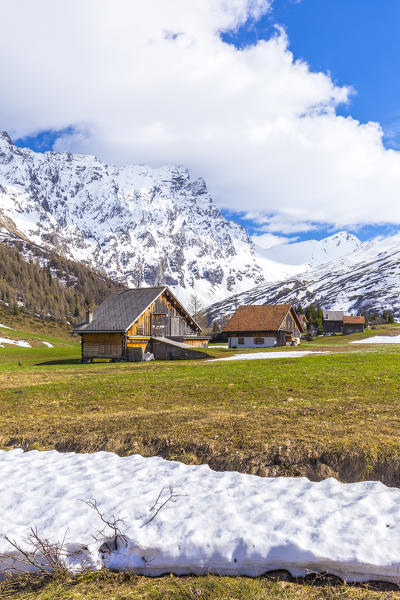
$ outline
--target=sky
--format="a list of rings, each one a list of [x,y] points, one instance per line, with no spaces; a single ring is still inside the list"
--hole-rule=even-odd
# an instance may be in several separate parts
[[[400,3],[396,0],[324,0],[275,0],[272,10],[257,23],[241,27],[238,31],[222,36],[229,42],[241,47],[270,36],[276,24],[283,26],[288,33],[289,47],[295,57],[305,60],[313,71],[330,72],[333,80],[340,85],[351,85],[355,92],[349,104],[338,108],[337,113],[352,116],[363,122],[378,121],[385,130],[385,146],[400,149],[400,12]]]
[[[143,162],[156,166],[170,162],[185,164],[195,177],[202,175],[223,214],[241,222],[263,247],[288,240],[317,239],[346,228],[364,239],[391,233],[400,227],[400,76],[400,2],[396,0],[172,0],[84,0],[35,0],[3,0],[0,72],[3,89],[0,99],[0,128],[8,131],[17,143],[41,151],[49,149],[94,154],[104,161],[120,164]]]

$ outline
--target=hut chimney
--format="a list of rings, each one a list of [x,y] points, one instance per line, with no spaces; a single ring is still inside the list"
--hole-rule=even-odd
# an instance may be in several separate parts
[[[86,311],[86,322],[90,324],[91,322],[92,324],[93,318],[93,313],[92,311],[88,311],[87,313]]]

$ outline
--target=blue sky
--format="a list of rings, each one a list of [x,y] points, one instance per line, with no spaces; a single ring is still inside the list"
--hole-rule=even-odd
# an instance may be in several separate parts
[[[384,143],[387,148],[400,149],[400,37],[399,33],[400,13],[400,0],[275,0],[272,12],[255,25],[250,23],[234,34],[223,36],[226,41],[240,48],[272,35],[276,24],[283,26],[288,35],[290,43],[289,47],[295,58],[305,60],[313,71],[330,72],[333,80],[339,85],[351,85],[355,90],[349,105],[339,107],[338,114],[349,115],[363,122],[378,121],[385,131]],[[387,226],[365,226],[351,231],[361,239],[366,240],[379,235],[391,235],[399,229],[388,224]],[[333,233],[325,227],[308,232],[299,232],[296,236],[300,240],[320,238]],[[254,224],[236,215],[235,219],[243,225],[251,234],[258,231]],[[226,217],[233,217],[227,212]]]
[[[339,108],[338,113],[352,116],[363,122],[379,121],[386,132],[385,143],[387,147],[400,148],[400,31],[400,0],[274,0],[273,11],[255,25],[249,23],[233,35],[225,35],[223,39],[241,47],[272,36],[276,22],[284,27],[289,37],[289,47],[296,59],[304,59],[310,66],[312,71],[330,72],[333,79],[338,85],[351,85],[356,90],[349,106]]]
[[[339,86],[350,85],[355,89],[349,105],[339,107],[338,114],[349,115],[363,122],[378,121],[385,131],[384,143],[387,148],[400,149],[400,37],[399,33],[400,13],[400,0],[275,0],[272,11],[256,22],[248,22],[233,34],[223,34],[223,40],[241,49],[263,39],[269,39],[274,33],[276,24],[281,25],[287,33],[289,40],[289,48],[295,59],[305,60],[313,71],[329,72],[334,82]],[[47,130],[33,136],[17,140],[18,144],[40,151],[51,150],[58,136],[72,133],[74,128],[73,124],[58,131]],[[392,233],[396,228],[382,224],[376,227],[371,225],[351,230],[362,239],[369,239],[375,235]],[[300,239],[322,238],[334,231],[324,226],[311,231],[294,234]],[[258,230],[256,224],[243,218],[243,214],[224,211],[226,215],[242,223],[251,234]]]

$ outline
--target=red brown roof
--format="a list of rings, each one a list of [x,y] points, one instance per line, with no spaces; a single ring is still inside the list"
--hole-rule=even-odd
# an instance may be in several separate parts
[[[364,316],[344,316],[343,320],[344,324],[365,324],[365,320]]]
[[[297,319],[296,315],[290,304],[283,304],[281,305],[247,305],[239,306],[226,325],[223,330],[224,332],[271,331],[278,331],[288,311],[292,309],[292,315]]]

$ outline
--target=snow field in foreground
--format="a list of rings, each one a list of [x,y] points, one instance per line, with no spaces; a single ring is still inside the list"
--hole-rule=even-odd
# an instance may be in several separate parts
[[[220,361],[243,360],[271,359],[276,358],[297,358],[311,354],[317,355],[326,354],[329,352],[298,351],[281,352],[277,352],[265,351],[267,352],[246,353],[238,354],[224,358],[213,359],[212,362]]]
[[[400,335],[398,336],[377,336],[361,340],[357,341],[359,340],[352,341],[349,343],[356,344],[361,344],[365,343],[370,344],[379,344],[396,343],[400,343]]]
[[[88,563],[94,568],[133,569],[138,573],[153,576],[170,572],[177,574],[214,572],[221,574],[255,576],[274,569],[287,569],[295,576],[305,575],[309,570],[332,573],[347,580],[394,580],[399,577],[400,553],[400,489],[389,488],[378,482],[343,484],[332,478],[315,484],[304,478],[264,478],[232,472],[214,472],[207,466],[190,466],[156,457],[144,458],[138,455],[122,457],[106,452],[83,454],[13,450],[0,453],[0,554],[11,550],[4,534],[20,542],[29,526],[36,526],[41,536],[58,542],[67,531],[66,544],[76,550],[83,544],[89,548],[75,555],[75,564]],[[110,554],[99,553],[100,542],[91,538],[102,526],[99,515],[79,499],[87,500],[95,498],[100,511],[108,516],[112,514],[125,519],[122,531],[127,537],[127,543],[109,544]],[[162,508],[151,522],[146,523],[169,496],[169,486],[177,496]],[[155,509],[150,510],[161,493]]]

